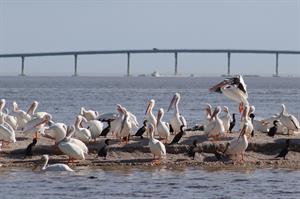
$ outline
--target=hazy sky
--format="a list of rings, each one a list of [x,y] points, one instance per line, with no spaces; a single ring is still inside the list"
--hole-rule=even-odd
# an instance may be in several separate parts
[[[101,1],[51,0],[0,0],[0,53],[45,52],[61,51],[92,50],[139,49],[150,49],[154,48],[167,49],[172,48],[215,49],[261,49],[300,50],[300,1],[294,0],[198,0],[154,0],[150,1],[136,0],[107,0]],[[179,54],[178,66],[180,74],[217,75],[226,73],[227,56],[220,54]],[[94,55],[92,56],[78,56],[79,74],[126,74],[126,55]],[[232,59],[232,73],[255,74],[259,73],[270,75],[274,73],[275,55],[249,55],[233,54]],[[64,75],[73,73],[73,56],[68,56],[57,57],[27,58],[25,65],[27,74],[57,74]],[[174,68],[174,54],[147,54],[145,55],[131,55],[132,74],[150,73],[156,70],[164,74],[173,74]],[[280,73],[300,76],[300,55],[281,55],[279,59]],[[0,74],[20,74],[20,58],[0,59]]]

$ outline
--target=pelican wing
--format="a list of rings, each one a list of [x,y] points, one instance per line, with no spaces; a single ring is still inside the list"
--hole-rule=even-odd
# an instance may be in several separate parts
[[[291,115],[289,115],[289,117],[292,122],[299,131],[300,127],[299,122],[295,116]]]
[[[111,121],[116,119],[118,116],[118,114],[116,113],[106,113],[99,115],[97,118],[97,120],[102,121],[106,121],[111,120]]]

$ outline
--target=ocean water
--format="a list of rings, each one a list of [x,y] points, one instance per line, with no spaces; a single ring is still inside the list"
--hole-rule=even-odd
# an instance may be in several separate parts
[[[180,170],[171,170],[163,167],[143,169],[129,169],[77,168],[75,173],[71,174],[33,172],[29,169],[14,168],[4,169],[0,167],[0,198],[95,198],[225,198],[299,198],[300,194],[299,171],[276,169],[248,171],[211,171],[188,168]],[[185,78],[165,77],[156,78],[148,77],[133,77],[129,78],[123,77],[0,77],[0,97],[6,99],[9,111],[13,100],[17,101],[21,109],[26,110],[34,99],[40,102],[38,110],[50,112],[56,122],[74,123],[75,118],[82,106],[95,110],[101,113],[114,112],[117,104],[121,104],[137,116],[139,122],[143,122],[147,102],[151,99],[156,99],[155,114],[160,107],[167,109],[174,93],[178,92],[182,95],[179,107],[180,111],[185,117],[190,126],[203,121],[204,115],[204,105],[209,102],[214,106],[218,105],[222,106],[227,105],[231,112],[238,112],[238,105],[220,94],[207,92],[209,88],[223,79],[222,77]],[[284,103],[288,111],[299,118],[300,114],[300,78],[272,78],[250,77],[245,79],[248,89],[250,103],[256,107],[256,117],[265,118],[281,111],[280,104]],[[168,121],[171,113],[167,112],[163,120]]]

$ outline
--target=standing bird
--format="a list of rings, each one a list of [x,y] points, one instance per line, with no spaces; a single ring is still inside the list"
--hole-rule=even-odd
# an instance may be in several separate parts
[[[144,120],[143,122],[143,126],[140,128],[138,130],[135,135],[136,136],[141,136],[139,137],[143,138],[143,134],[146,132],[147,128],[147,120]]]
[[[86,143],[88,143],[91,139],[91,133],[89,129],[85,128],[84,129],[81,125],[82,121],[86,121],[87,122],[85,118],[83,116],[79,115],[76,118],[74,126],[75,126],[75,130],[74,137]]]
[[[101,134],[100,135],[100,136],[104,136],[107,137],[107,134],[110,132],[111,128],[111,120],[110,119],[108,120],[107,121],[108,126],[102,130]]]
[[[290,141],[290,139],[287,139],[286,141],[286,145],[285,146],[275,158],[278,158],[283,157],[284,161],[286,158],[285,158],[289,151]]]
[[[225,132],[227,135],[229,132],[230,124],[232,120],[231,116],[229,112],[229,110],[227,106],[224,106],[223,112],[224,110],[225,116],[224,114],[221,118],[222,121],[224,126]]]
[[[268,132],[267,133],[268,136],[273,137],[274,137],[277,132],[278,128],[278,125],[279,121],[278,120],[274,120],[273,123],[274,126],[270,128]]]
[[[289,135],[291,130],[293,132],[291,133],[299,132],[300,128],[299,122],[296,117],[291,114],[289,114],[286,110],[286,108],[284,104],[280,105],[282,106],[282,111],[279,116],[279,119],[282,124],[288,129],[288,133]]]
[[[232,131],[236,123],[235,113],[233,113],[232,116],[232,121],[230,123],[229,132],[232,133]]]
[[[230,99],[239,103],[239,109],[240,113],[243,112],[244,106],[249,104],[247,99],[248,99],[247,87],[245,83],[244,82],[243,77],[240,75],[235,76],[237,77],[228,78],[209,89],[211,92],[215,92],[222,93],[227,97]]]
[[[99,113],[96,111],[91,110],[87,110],[83,107],[81,107],[80,112],[79,114],[87,119],[87,121],[94,120],[98,118],[99,117]]]
[[[157,164],[160,164],[160,160],[161,158],[166,156],[166,149],[164,144],[158,140],[154,138],[154,127],[151,123],[148,125],[148,129],[150,134],[149,145],[151,153],[154,155],[154,159],[153,162]],[[158,159],[155,158],[158,157]]]
[[[28,157],[32,157],[33,153],[33,151],[32,151],[35,146],[37,142],[37,140],[35,137],[32,142],[33,143],[30,143],[27,147],[25,151],[24,158]]]
[[[2,146],[3,142],[14,143],[16,142],[15,133],[14,129],[4,120],[5,115],[4,117],[3,113],[0,113],[0,141],[2,141],[2,144],[1,143],[0,149],[1,151],[1,146]]]
[[[236,155],[241,155],[241,160],[244,160],[244,153],[246,150],[248,146],[248,142],[246,134],[247,129],[249,126],[249,124],[247,123],[245,123],[243,128],[240,133],[239,137],[237,138],[232,139],[229,143],[229,145],[226,151],[223,152],[228,155],[233,155],[238,156]]]
[[[179,144],[178,143],[182,137],[184,133],[184,132],[183,128],[186,126],[182,125],[181,124],[180,131],[180,132],[174,136],[173,140],[172,141],[169,145],[175,144]]]
[[[155,129],[154,132],[155,130],[154,134],[155,134],[156,130],[157,121],[155,116],[154,116],[153,112],[152,112],[155,105],[155,100],[153,99],[151,99],[148,104],[145,114],[146,115],[145,119],[146,119],[148,123],[149,125],[149,123],[153,125]],[[149,132],[148,133],[149,135]]]
[[[164,111],[161,107],[158,112],[157,119],[157,129],[156,129],[158,133],[160,139],[162,139],[166,140],[167,143],[170,135],[169,128],[169,127],[168,123],[167,123],[163,121],[162,120],[162,119],[164,115]]]
[[[195,139],[192,144],[188,149],[187,152],[187,154],[190,158],[191,156],[193,161],[194,159],[196,154],[196,150],[198,141]]]
[[[187,123],[185,119],[179,112],[179,110],[178,105],[181,98],[179,93],[175,93],[171,101],[169,106],[168,111],[173,107],[174,107],[174,112],[173,116],[170,120],[170,124],[175,134],[179,132],[180,132],[180,128],[183,124],[186,128],[187,127]]]
[[[101,147],[98,152],[98,157],[103,157],[105,161],[108,153],[109,148],[110,140],[111,139],[106,139],[104,142],[104,146]]]
[[[221,111],[221,107],[219,106],[218,105],[215,109],[213,114],[212,115],[212,119],[208,124],[205,129],[205,131],[208,135],[208,137],[210,137],[216,140],[221,136],[222,136],[226,133],[225,132],[224,126],[222,121],[219,117],[219,115]]]
[[[68,166],[69,165],[59,163],[50,165],[48,164],[49,158],[49,156],[47,155],[43,155],[41,159],[41,161],[43,161],[44,162],[42,168],[41,166],[41,171],[75,171]],[[33,169],[34,170],[40,165],[36,165]]]

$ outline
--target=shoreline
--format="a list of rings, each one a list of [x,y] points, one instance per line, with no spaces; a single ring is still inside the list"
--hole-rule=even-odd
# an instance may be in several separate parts
[[[245,153],[245,160],[244,162],[227,159],[224,162],[218,161],[213,152],[217,148],[222,148],[227,141],[237,136],[237,133],[230,134],[221,141],[215,142],[207,141],[207,137],[202,131],[189,131],[178,144],[170,146],[166,144],[167,158],[163,159],[160,165],[152,165],[153,157],[149,150],[147,138],[142,139],[133,137],[128,144],[124,146],[120,146],[118,141],[109,136],[112,140],[112,144],[106,161],[97,157],[97,151],[102,145],[105,138],[98,138],[97,142],[87,144],[90,152],[86,157],[86,160],[81,160],[68,165],[76,171],[76,167],[105,168],[115,169],[138,168],[144,169],[149,168],[155,168],[178,169],[189,168],[215,170],[265,169],[269,168],[278,169],[278,168],[287,169],[300,170],[300,138],[299,134],[294,136],[276,135],[275,139],[268,137],[262,133],[256,133],[255,137],[250,139],[248,147]],[[55,148],[52,140],[42,137],[38,141],[37,145],[33,152],[34,154],[32,158],[23,158],[24,151],[33,138],[25,137],[21,134],[17,134],[17,143],[10,144],[10,148],[3,148],[0,154],[0,160],[1,168],[18,168],[23,167],[28,168],[32,168],[35,163],[39,162],[41,155],[46,154],[50,156],[49,164],[58,163],[67,163],[68,157]],[[290,151],[287,156],[287,160],[279,159],[274,158],[284,144],[286,139],[291,139],[291,144]],[[185,154],[190,145],[194,139],[198,140],[197,150],[202,152],[196,154],[195,160],[193,160]]]

